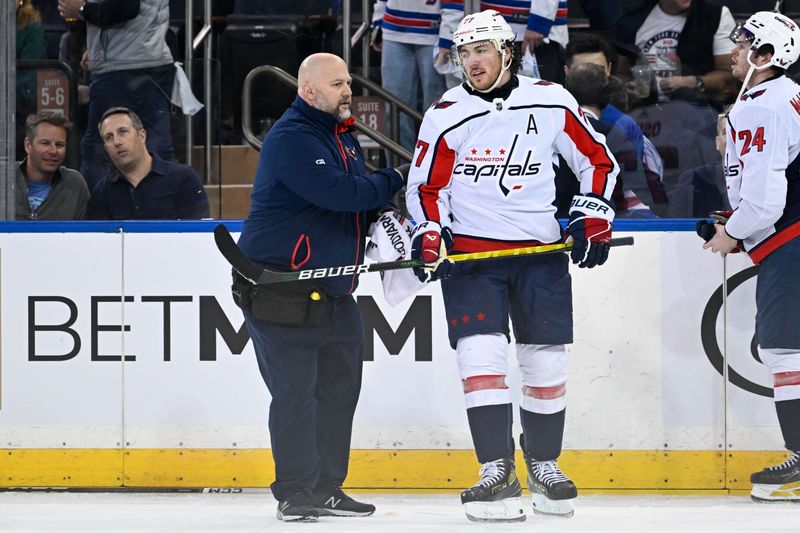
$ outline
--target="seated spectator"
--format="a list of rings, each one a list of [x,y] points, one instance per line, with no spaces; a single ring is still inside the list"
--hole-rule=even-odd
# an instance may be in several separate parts
[[[105,111],[114,106],[127,106],[140,116],[148,131],[148,148],[162,159],[176,160],[171,135],[171,97],[176,70],[166,39],[169,23],[169,0],[58,0],[59,11],[64,19],[84,19],[87,29],[88,67],[92,75],[91,79],[87,129],[81,144],[81,171],[91,188],[113,168],[103,148],[103,143],[94,128]]]
[[[601,66],[607,76],[607,105],[601,108],[600,121],[625,135],[625,143],[633,147],[633,151],[623,159],[617,158],[624,170],[634,171],[637,165],[641,164],[649,186],[649,195],[652,199],[650,205],[652,209],[664,212],[667,196],[662,182],[663,166],[660,156],[650,140],[645,137],[636,121],[610,102],[618,93],[618,79],[611,76],[614,55],[610,46],[604,38],[593,34],[579,34],[568,43],[566,50],[566,63],[564,70],[568,77],[571,70],[585,64],[595,64]],[[618,180],[614,198],[617,203],[618,216],[634,216],[627,211],[641,210],[640,216],[650,209],[629,189],[621,189],[622,180]]]
[[[98,127],[105,149],[115,168],[108,176],[99,181],[92,191],[88,212],[88,219],[199,219],[209,217],[209,202],[204,188],[194,170],[189,166],[164,160],[147,150],[146,143],[147,135],[139,116],[128,108],[114,107],[104,112]]]
[[[84,218],[89,200],[89,190],[84,178],[75,170],[62,166],[66,152],[69,123],[62,115],[52,112],[42,112],[29,116],[25,122],[24,148],[27,155],[17,166],[15,182],[15,220],[79,220]]]
[[[608,75],[602,66],[591,63],[586,63],[572,68],[566,76],[565,87],[575,98],[589,122],[596,131],[605,135],[606,143],[620,166],[620,171],[617,178],[618,185],[615,189],[613,196],[617,216],[636,218],[655,218],[655,214],[647,207],[654,203],[644,171],[644,166],[636,146],[629,139],[627,134],[619,127],[602,122],[599,118],[604,107],[608,105],[609,96]],[[578,183],[563,165],[559,170],[557,181],[564,179],[569,183]],[[567,197],[559,200],[559,205],[566,203]]]
[[[632,80],[632,68],[634,64],[646,65],[654,75],[649,99],[642,93],[637,93],[630,84],[631,95],[644,98],[645,103],[678,99],[692,101],[705,101],[724,102],[731,99],[735,93],[734,84],[730,71],[732,44],[728,37],[734,28],[735,22],[728,8],[707,0],[646,0],[642,5],[624,14],[616,21],[612,32],[615,46],[620,55],[617,74],[625,81]]]

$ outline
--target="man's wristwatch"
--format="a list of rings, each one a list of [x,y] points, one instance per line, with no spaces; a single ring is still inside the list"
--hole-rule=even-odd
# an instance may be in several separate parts
[[[695,87],[695,91],[700,94],[704,94],[706,90],[706,87],[703,80],[701,76],[697,75],[695,77],[696,82]]]

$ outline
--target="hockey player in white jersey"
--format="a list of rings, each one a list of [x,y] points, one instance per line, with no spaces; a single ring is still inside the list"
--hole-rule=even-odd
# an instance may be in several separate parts
[[[706,227],[704,248],[724,254],[743,248],[760,267],[757,277],[756,302],[756,334],[760,359],[772,370],[776,411],[785,445],[792,455],[785,462],[752,474],[752,498],[757,501],[791,500],[800,501],[800,304],[800,146],[800,87],[785,76],[785,70],[800,56],[800,31],[796,23],[783,15],[771,12],[757,12],[730,34],[736,45],[732,55],[732,75],[745,83],[740,96],[728,116],[728,136],[725,173],[732,212],[726,222]]]
[[[566,234],[573,241],[572,260],[584,269],[605,263],[608,256],[614,210],[609,201],[619,169],[600,135],[591,128],[573,97],[559,85],[515,75],[521,63],[513,49],[514,34],[499,13],[489,10],[464,17],[454,35],[457,61],[467,82],[446,92],[424,115],[407,185],[407,207],[417,224],[412,240],[412,257],[423,259],[432,268],[416,270],[421,280],[441,279],[450,343],[456,349],[471,434],[481,469],[481,480],[460,495],[468,518],[474,521],[525,521],[525,513],[520,501],[521,489],[515,471],[512,429],[512,395],[506,384],[510,315],[523,384],[520,408],[523,448],[534,512],[571,517],[577,489],[555,462],[561,453],[566,407],[566,365],[564,345],[572,342],[572,295],[566,254],[521,257],[500,261],[457,265],[445,259],[448,252],[475,252],[558,242],[563,237],[556,213],[553,163],[560,153],[580,180],[580,194],[573,199]]]

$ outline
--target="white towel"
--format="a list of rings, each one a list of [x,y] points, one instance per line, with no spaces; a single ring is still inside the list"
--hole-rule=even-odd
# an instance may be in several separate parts
[[[205,106],[197,100],[192,91],[191,86],[180,62],[175,62],[176,70],[176,75],[172,90],[171,102],[178,107],[180,107],[185,115],[194,115]]]
[[[377,262],[388,262],[406,259],[410,259],[411,249],[411,243],[410,236],[413,230],[413,225],[396,211],[385,211],[369,229],[369,236],[370,242],[367,246],[366,257]],[[396,305],[408,297],[416,293],[426,285],[414,275],[413,268],[381,271],[382,282],[385,298],[390,305]]]

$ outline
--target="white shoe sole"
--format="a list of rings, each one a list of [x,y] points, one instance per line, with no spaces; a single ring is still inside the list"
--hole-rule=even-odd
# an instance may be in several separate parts
[[[542,515],[553,516],[564,518],[572,517],[574,513],[574,499],[560,500],[550,500],[540,493],[534,492],[532,495],[532,505],[534,513]]]
[[[794,482],[782,485],[754,484],[751,491],[751,497],[754,501],[761,502],[796,502],[800,503],[800,482]]]
[[[515,497],[492,502],[469,502],[464,504],[465,513],[469,520],[475,522],[521,522],[527,520],[521,502],[521,498]]]

